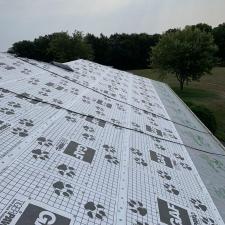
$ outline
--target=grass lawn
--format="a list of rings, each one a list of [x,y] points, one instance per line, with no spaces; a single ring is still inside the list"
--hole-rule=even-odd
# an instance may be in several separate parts
[[[185,86],[183,91],[180,91],[178,82],[174,76],[170,75],[163,79],[155,72],[150,69],[138,70],[129,71],[135,74],[140,75],[152,79],[161,81],[169,84],[172,88],[182,99],[186,101],[190,101],[196,104],[205,106],[213,112],[216,118],[217,122],[217,130],[215,136],[220,140],[225,142],[225,67],[217,67],[212,70],[212,75],[206,75],[202,77],[200,82],[192,82],[187,86]]]

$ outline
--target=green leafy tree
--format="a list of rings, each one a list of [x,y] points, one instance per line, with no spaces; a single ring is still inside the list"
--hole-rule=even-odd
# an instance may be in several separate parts
[[[21,41],[14,43],[12,47],[7,51],[10,53],[15,54],[20,57],[22,57],[33,58],[35,55],[35,47],[33,42],[24,40],[22,41]]]
[[[225,23],[222,23],[224,24],[220,24],[217,28],[216,26],[213,30],[213,34],[215,42],[218,47],[218,56],[225,65]]]
[[[12,47],[7,51],[18,56],[30,58],[48,62],[53,61],[65,62],[75,60],[79,58],[88,59],[93,59],[93,52],[90,44],[88,44],[85,38],[81,32],[75,31],[71,36],[66,32],[62,32],[54,33],[49,35],[41,36],[33,41],[23,41],[14,43]]]
[[[190,26],[192,29],[196,29],[196,28],[200,30],[205,32],[210,33],[212,32],[212,26],[209,25],[204,23],[198,23],[198,24]]]
[[[217,48],[214,42],[212,34],[190,27],[186,27],[185,29],[174,32],[167,33],[163,35],[159,42],[152,50],[152,66],[163,71],[167,73],[171,73],[175,75],[180,84],[180,89],[183,91],[184,83],[188,84],[189,81],[196,80],[200,80],[201,76],[205,74],[210,72],[215,62],[215,55]]]
[[[52,56],[53,56],[55,61],[63,62],[75,60],[79,58],[88,59],[92,59],[92,51],[91,46],[87,44],[83,37],[82,33],[78,31],[75,31],[71,37],[67,32],[65,32],[55,33],[52,38],[47,49],[47,53]]]

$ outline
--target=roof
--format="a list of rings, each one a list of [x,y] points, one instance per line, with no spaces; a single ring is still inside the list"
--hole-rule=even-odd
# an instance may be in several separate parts
[[[1,52],[0,57],[0,162],[0,225],[5,224],[27,225],[36,224],[47,225],[98,224],[121,225],[127,224],[138,225],[181,224],[185,225],[202,224],[224,224],[225,214],[225,172],[225,155],[223,147],[219,142],[172,91],[166,84],[158,82],[84,60],[76,60],[62,65],[55,63],[54,65],[27,59],[18,58]]]

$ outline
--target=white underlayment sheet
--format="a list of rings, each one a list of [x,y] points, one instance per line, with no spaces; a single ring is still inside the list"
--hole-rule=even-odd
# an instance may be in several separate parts
[[[32,65],[6,54],[0,54],[0,89],[0,106],[0,225],[30,225],[115,224],[143,225],[174,224],[190,225],[199,224],[224,224],[187,151],[184,146],[172,142],[182,143],[173,123],[164,119],[169,117],[151,81],[140,77],[132,76],[127,73],[86,61],[80,60],[69,63],[75,72],[68,72],[64,70],[50,65],[39,63]],[[130,105],[144,109],[155,114],[146,113]],[[47,68],[51,73],[36,66]],[[38,101],[31,100],[38,97]]]

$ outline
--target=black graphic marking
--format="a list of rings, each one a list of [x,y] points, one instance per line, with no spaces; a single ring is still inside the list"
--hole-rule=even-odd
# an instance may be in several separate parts
[[[100,204],[96,204],[93,202],[87,202],[84,206],[85,210],[87,211],[87,215],[91,218],[93,219],[95,217],[98,219],[103,220],[106,215],[104,211],[105,208]]]
[[[32,150],[34,160],[35,159],[39,159],[44,160],[49,159],[49,152],[40,150],[41,149],[36,149]]]
[[[136,203],[134,200],[130,200],[128,203],[128,204],[131,208],[130,209],[133,213],[137,213],[142,216],[145,216],[147,214],[147,210],[143,205],[142,203],[138,201]]]
[[[64,184],[63,182],[59,181],[55,183],[54,182],[53,186],[55,194],[57,194],[59,196],[70,197],[73,195],[72,186],[69,184]]]
[[[73,177],[75,174],[75,169],[72,167],[68,166],[64,164],[62,164],[58,166],[57,167],[59,174],[61,174],[63,176],[65,175],[69,177]]]
[[[37,206],[32,204],[28,204],[28,205],[16,223],[16,225],[29,225],[33,224],[42,225],[70,225],[71,221],[70,219],[64,216],[62,216],[52,211],[49,211],[48,209]]]
[[[173,168],[172,162],[171,162],[170,158],[161,154],[157,153],[153,151],[150,151],[150,155],[151,159],[152,160],[156,162],[164,165],[170,168]]]
[[[196,209],[199,209],[205,212],[207,209],[207,207],[198,199],[193,199],[193,198],[190,200],[192,204],[193,204]]]
[[[70,141],[70,143],[69,143],[64,151],[65,154],[72,156],[85,162],[91,163],[93,159],[95,154],[95,150],[91,149],[92,148],[81,146],[83,145],[76,143],[78,142]]]
[[[158,205],[160,217],[160,221],[165,224],[170,225],[178,224],[183,225],[192,225],[190,219],[189,215],[187,210],[173,204],[158,198]]]

